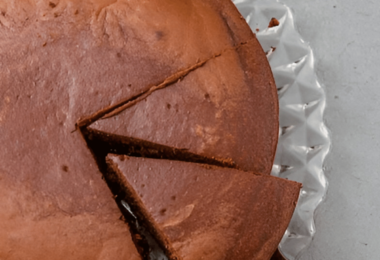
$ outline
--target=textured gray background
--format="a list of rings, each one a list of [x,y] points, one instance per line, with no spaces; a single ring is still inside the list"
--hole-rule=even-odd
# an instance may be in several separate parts
[[[380,1],[370,0],[359,1],[349,0],[318,1],[310,0],[281,0],[293,9],[297,28],[305,41],[309,42],[315,54],[317,73],[327,92],[327,108],[325,114],[326,123],[332,134],[332,150],[326,161],[326,173],[329,183],[329,189],[325,200],[318,208],[316,214],[316,235],[311,245],[300,259],[305,260],[349,260],[353,259],[376,260],[380,259],[380,180],[379,176],[380,166],[380,105]]]

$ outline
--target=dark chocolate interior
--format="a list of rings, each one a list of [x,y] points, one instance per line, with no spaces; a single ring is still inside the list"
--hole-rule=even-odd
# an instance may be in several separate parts
[[[195,154],[182,149],[178,149],[134,138],[110,134],[92,129],[89,127],[82,127],[80,130],[99,167],[108,186],[112,192],[116,202],[122,213],[125,220],[129,225],[133,240],[139,252],[144,260],[157,260],[163,258],[157,258],[157,252],[161,252],[166,255],[167,259],[172,259],[168,250],[163,241],[157,239],[158,235],[156,231],[146,219],[135,201],[133,196],[128,188],[123,185],[116,176],[115,169],[107,164],[106,157],[109,153],[138,157],[175,160],[189,162],[206,164],[230,168],[238,168],[232,161],[215,158],[210,158]]]

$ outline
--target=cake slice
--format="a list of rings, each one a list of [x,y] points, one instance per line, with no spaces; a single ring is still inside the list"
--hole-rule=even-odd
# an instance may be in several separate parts
[[[113,134],[141,139],[147,141],[180,149],[186,149],[190,152],[204,156],[231,159],[243,170],[254,171],[269,175],[272,167],[277,145],[279,123],[278,112],[278,101],[276,87],[268,61],[263,50],[252,31],[231,1],[217,0],[185,0],[181,1],[163,0],[156,2],[155,9],[151,8],[152,4],[134,0],[135,6],[125,16],[134,18],[131,23],[136,32],[144,32],[146,38],[142,37],[139,41],[149,43],[146,47],[156,46],[155,53],[163,53],[162,61],[167,68],[177,64],[175,72],[161,80],[157,85],[146,85],[154,89],[175,75],[200,63],[204,64],[185,76],[178,77],[174,82],[153,92],[135,105],[124,110],[115,109],[120,113],[110,113],[90,126],[92,129]],[[146,21],[145,17],[150,17],[149,21],[155,21],[154,29],[139,23],[135,25],[135,21]],[[162,22],[167,16],[169,21]],[[151,75],[150,69],[146,74]],[[129,53],[134,53],[133,48]],[[154,40],[158,36],[159,40]]]
[[[233,260],[262,259],[270,259],[277,247],[287,227],[293,213],[299,194],[301,184],[279,178],[231,169],[201,164],[176,161],[139,158],[108,154],[107,159],[109,177],[120,186],[121,193],[114,195],[122,196],[129,204],[134,213],[144,226],[148,228],[165,250],[169,259],[199,260],[203,259],[212,260],[235,259]]]
[[[186,149],[190,152],[207,157],[215,157],[233,160],[242,170],[258,172],[269,175],[272,167],[278,138],[278,118],[277,95],[274,83],[270,87],[271,77],[270,70],[258,69],[252,66],[248,68],[241,67],[241,56],[247,57],[244,62],[251,64],[265,64],[262,60],[257,57],[257,46],[251,42],[234,49],[230,49],[171,85],[153,92],[142,101],[113,116],[99,120],[88,127],[93,129],[111,134],[136,138],[159,144],[181,149]],[[249,71],[256,76],[249,79],[244,71]]]

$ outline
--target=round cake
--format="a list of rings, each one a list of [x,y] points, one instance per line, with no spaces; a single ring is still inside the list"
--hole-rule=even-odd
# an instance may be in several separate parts
[[[102,176],[102,168],[93,151],[86,144],[88,130],[110,136],[127,137],[189,153],[188,157],[222,162],[229,167],[269,175],[272,166],[278,137],[278,104],[276,88],[265,54],[252,32],[230,0],[82,0],[5,0],[0,3],[0,141],[3,147],[0,151],[0,204],[4,207],[0,214],[0,259],[88,259],[141,259],[139,249],[135,247],[128,226],[123,219],[114,197]]]

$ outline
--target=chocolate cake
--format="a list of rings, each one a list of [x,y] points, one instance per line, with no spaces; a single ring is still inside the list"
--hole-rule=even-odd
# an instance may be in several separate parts
[[[274,177],[231,169],[207,165],[175,161],[108,155],[107,161],[111,173],[127,191],[127,199],[137,216],[141,219],[145,219],[156,230],[156,235],[161,240],[168,252],[169,259],[197,260],[201,259],[215,260],[232,259],[240,260],[253,259],[269,259],[275,251],[287,227],[298,199],[301,184]]]
[[[154,51],[165,55],[160,62],[171,68],[171,77],[154,77],[159,81],[149,84],[141,82],[138,86],[148,87],[135,92],[142,95],[137,104],[124,101],[118,104],[120,109],[110,110],[102,114],[103,118],[90,125],[92,119],[79,122],[94,129],[113,134],[133,137],[181,149],[186,149],[191,152],[209,157],[231,159],[242,169],[259,171],[266,174],[270,173],[277,143],[278,129],[278,104],[276,88],[269,65],[262,49],[251,30],[230,1],[201,0],[183,1],[160,1],[159,13],[151,13],[150,5],[142,4],[138,15],[151,18],[148,20],[161,21],[157,15],[170,17],[170,22],[156,22],[154,29],[140,24],[155,36],[159,32],[162,37],[155,38],[149,45]],[[97,112],[85,119],[101,118]],[[174,10],[171,16],[166,15],[170,10]],[[194,68],[192,72],[187,74],[188,70]],[[142,37],[141,42],[148,41]]]
[[[149,1],[145,0],[49,0],[0,1],[0,141],[3,147],[0,151],[0,203],[4,209],[0,213],[0,259],[46,259],[54,255],[54,259],[141,259],[140,239],[121,218],[120,200],[114,198],[102,176],[106,166],[99,156],[114,150],[119,153],[130,152],[132,148],[114,143],[102,151],[92,149],[89,144],[90,133],[101,133],[113,140],[119,140],[116,136],[141,138],[144,150],[147,144],[157,144],[170,154],[181,151],[188,161],[202,162],[269,174],[275,153],[278,131],[278,108],[276,90],[266,57],[252,32],[231,2],[222,0],[188,0],[184,1],[162,0]]]

